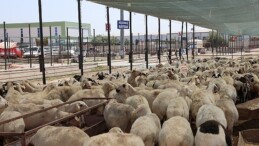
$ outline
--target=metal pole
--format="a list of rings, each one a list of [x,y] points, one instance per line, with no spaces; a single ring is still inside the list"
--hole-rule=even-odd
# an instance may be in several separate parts
[[[71,37],[69,35],[69,58],[71,58]]]
[[[4,54],[5,60],[5,70],[7,70],[7,59],[6,46],[6,40],[7,42],[6,37],[6,26],[5,22],[3,22],[4,28],[4,49],[5,51],[4,52],[5,56]]]
[[[188,59],[188,23],[186,21],[186,49],[187,61]]]
[[[93,41],[94,55],[94,62],[96,59],[96,55],[95,57],[96,53],[95,42],[95,29],[93,29],[93,37],[94,41]]]
[[[169,63],[172,64],[172,57],[171,59],[172,55],[172,45],[171,47],[172,41],[171,43],[172,39],[171,36],[172,38],[172,30],[171,32],[172,27],[171,20],[169,20],[169,44],[170,42],[169,49]]]
[[[183,24],[184,22],[182,20],[182,24],[181,35],[181,47],[179,49],[179,57],[181,61],[182,56],[181,49],[182,51],[183,45],[183,36],[182,38],[183,34]]]
[[[107,7],[107,18],[108,32],[108,51],[109,49],[108,58],[109,70],[109,74],[111,74],[111,49],[110,34],[110,24],[109,11],[109,7]]]
[[[59,60],[61,57],[61,36],[59,34]]]
[[[32,68],[32,61],[31,57],[32,53],[31,46],[32,48],[31,41],[31,25],[29,23],[29,47],[30,51],[29,49],[30,53],[30,68]]]
[[[129,12],[130,17],[129,15],[130,19],[130,49],[129,56],[130,68],[131,72],[132,70],[133,65],[132,67],[133,60],[133,51],[132,53],[133,46],[131,45],[133,45],[132,30],[132,12]]]
[[[152,39],[152,35],[150,36],[151,38],[150,37],[151,41],[151,48],[150,55],[152,56],[153,47],[152,46],[153,40]]]
[[[137,49],[136,47],[136,49],[138,53],[138,58],[140,58],[140,50],[139,41],[140,43],[139,32],[138,35],[138,44],[136,44]]]
[[[69,64],[69,48],[68,50],[69,46],[69,28],[67,26],[67,64]]]
[[[145,19],[146,31],[146,35],[145,40],[146,38],[145,43],[146,50],[145,48],[145,55],[146,67],[148,70],[148,17],[149,16],[145,15]]]
[[[44,55],[43,44],[43,31],[42,16],[42,9],[41,0],[38,0],[39,10],[39,15],[40,31],[40,48],[41,46],[40,50],[41,48],[40,62],[42,74],[43,82],[44,86],[46,84],[45,69]]]
[[[52,52],[52,30],[51,26],[49,26],[50,36],[50,50],[51,64],[52,67],[52,58],[53,60],[52,55],[53,55]]]
[[[121,55],[121,59],[124,59],[124,54],[125,54],[124,50],[125,52],[124,47],[124,29],[120,29],[120,49],[122,53],[123,54],[119,54]],[[124,20],[124,11],[122,10],[120,10],[120,19],[123,20]]]
[[[83,53],[82,47],[83,49],[82,38],[82,30],[81,15],[81,0],[78,0],[78,14],[79,28],[78,27],[79,33],[79,47],[80,51],[79,60],[79,69],[81,69],[81,75],[85,74],[83,72],[83,56],[82,51]]]
[[[159,32],[158,36],[159,40],[158,38],[158,55],[159,65],[161,62],[161,55],[160,57],[161,53],[161,49],[160,45],[161,41],[161,32],[160,27],[161,29],[160,22],[160,18],[158,18],[158,34]]]
[[[243,55],[242,57],[243,53],[242,55],[243,50],[244,40],[244,36],[242,36],[242,39],[243,43],[242,41],[241,54],[241,63],[242,61]],[[241,47],[241,44],[240,45]]]
[[[212,36],[211,43],[213,58],[214,56],[214,40],[213,39],[214,35],[214,31],[212,29]]]
[[[195,25],[193,23],[193,41],[192,54],[192,59],[194,59],[194,56],[195,52],[194,54],[195,44]]]
[[[231,44],[231,48],[232,58],[233,60],[234,47],[234,39],[232,43]],[[232,36],[232,40],[233,38],[235,36]]]

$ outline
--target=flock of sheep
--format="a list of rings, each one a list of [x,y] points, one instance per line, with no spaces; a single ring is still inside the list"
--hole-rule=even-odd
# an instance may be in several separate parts
[[[248,58],[242,62],[235,60],[223,58],[217,58],[209,60],[203,59],[204,60],[183,61],[165,65],[159,64],[155,67],[148,69],[142,69],[109,75],[102,72],[92,76],[75,76],[70,79],[44,85],[35,85],[29,81],[1,83],[0,88],[0,122],[12,118],[60,104],[80,99],[81,100],[28,117],[23,118],[0,125],[0,132],[23,132],[79,111],[88,107],[93,106],[106,100],[110,100],[107,104],[98,108],[93,112],[104,117],[109,132],[91,137],[80,129],[75,127],[57,126],[46,126],[37,131],[37,133],[30,138],[30,144],[37,146],[117,146],[121,145],[126,146],[152,146],[156,145],[163,146],[232,146],[232,138],[233,128],[239,117],[236,104],[250,100],[258,96],[259,90],[259,65],[256,58]],[[69,125],[79,125],[83,122],[82,118],[75,118]],[[83,98],[93,98],[91,97],[104,98],[104,100],[99,99],[93,100],[83,100]]]

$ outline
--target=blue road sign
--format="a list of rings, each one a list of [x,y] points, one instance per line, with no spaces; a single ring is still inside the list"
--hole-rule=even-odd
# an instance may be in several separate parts
[[[117,28],[120,29],[129,29],[129,21],[122,20],[118,20],[117,23]]]

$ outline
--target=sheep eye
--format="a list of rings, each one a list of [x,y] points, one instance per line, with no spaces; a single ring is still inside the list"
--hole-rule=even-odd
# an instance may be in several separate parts
[[[122,85],[125,89],[126,85],[125,84]]]

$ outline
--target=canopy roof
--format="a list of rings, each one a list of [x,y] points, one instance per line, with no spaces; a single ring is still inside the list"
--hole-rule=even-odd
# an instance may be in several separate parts
[[[204,27],[216,30],[220,32],[225,33],[236,35],[259,35],[259,0],[88,0],[90,1],[112,7],[134,12],[140,13],[157,17],[164,19],[168,19],[182,21],[186,21],[193,24]]]

